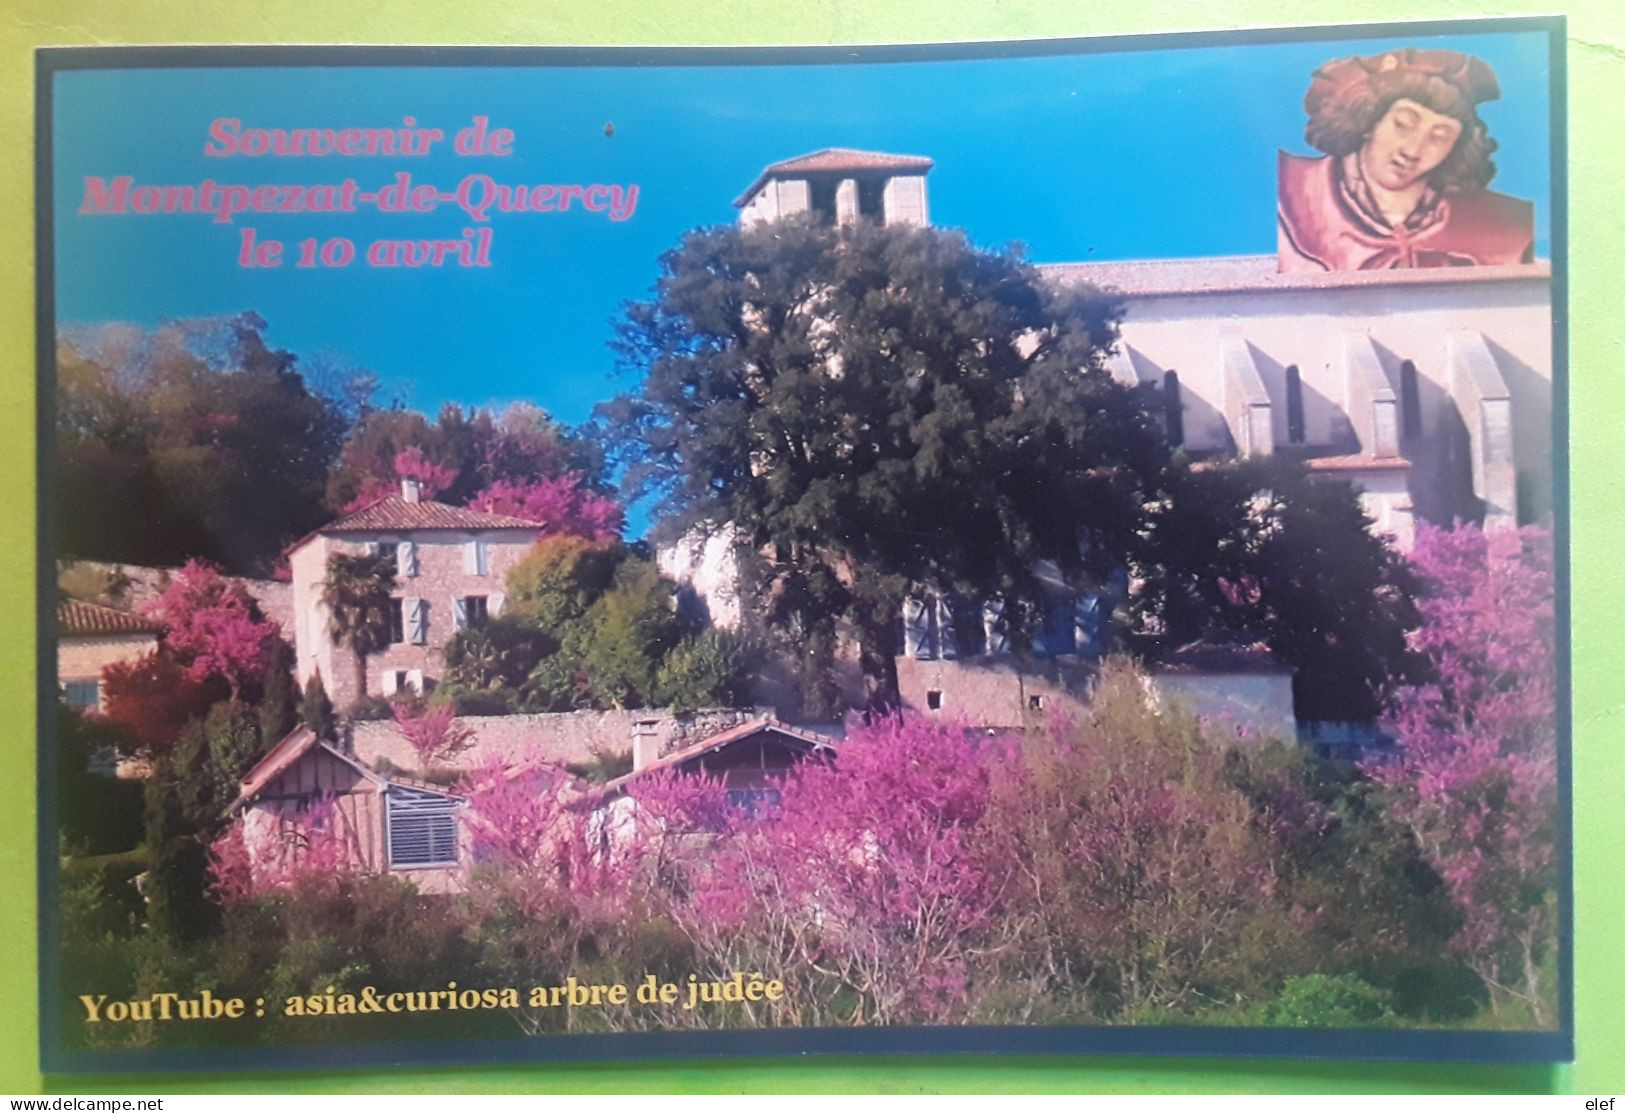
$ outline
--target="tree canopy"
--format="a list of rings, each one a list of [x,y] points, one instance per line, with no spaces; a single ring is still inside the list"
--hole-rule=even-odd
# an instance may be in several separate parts
[[[293,354],[270,346],[261,317],[245,312],[228,318],[167,322],[152,332],[113,328],[66,334],[58,344],[57,445],[60,552],[79,557],[177,565],[194,556],[216,561],[235,571],[265,570],[283,545],[327,518],[321,503],[329,471],[348,427],[344,402],[315,392],[300,374]]]
[[[980,250],[952,231],[862,224],[841,230],[793,220],[753,229],[699,229],[666,255],[653,300],[629,306],[617,340],[623,363],[644,376],[640,388],[600,409],[605,436],[634,493],[657,496],[667,530],[732,522],[751,552],[769,554],[763,582],[781,623],[814,632],[838,616],[857,623],[872,663],[883,666],[893,653],[891,622],[911,585],[1005,599],[1013,622],[1042,596],[1034,567],[1049,560],[1069,572],[1108,572],[1131,537],[1143,505],[1169,460],[1169,450],[1140,392],[1113,381],[1102,362],[1116,334],[1117,305],[1094,288],[1055,289],[1015,252]]]

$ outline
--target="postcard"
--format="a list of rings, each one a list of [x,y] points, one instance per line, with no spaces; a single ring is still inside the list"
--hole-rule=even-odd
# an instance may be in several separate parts
[[[1524,19],[1100,39],[847,49],[125,48],[39,52],[41,507],[41,870],[42,1064],[52,1072],[905,1051],[1161,1053],[1551,1061],[1572,1057],[1569,831],[1561,20]]]

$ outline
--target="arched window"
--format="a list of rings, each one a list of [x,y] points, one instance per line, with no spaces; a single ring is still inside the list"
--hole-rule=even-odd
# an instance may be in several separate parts
[[[1172,369],[1163,374],[1162,388],[1164,399],[1164,418],[1166,435],[1170,444],[1182,445],[1184,440],[1183,417],[1183,407],[1178,373]]]
[[[1422,419],[1417,368],[1411,360],[1403,360],[1400,366],[1400,404],[1403,436],[1407,438],[1421,437],[1422,432]]]
[[[1305,422],[1302,385],[1300,371],[1298,365],[1289,365],[1285,370],[1286,408],[1288,443],[1295,445],[1303,444],[1305,440]]]

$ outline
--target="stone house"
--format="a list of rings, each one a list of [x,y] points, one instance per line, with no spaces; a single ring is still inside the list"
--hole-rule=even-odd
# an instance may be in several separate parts
[[[156,650],[162,625],[131,612],[79,600],[65,600],[57,604],[57,675],[64,699],[69,705],[81,711],[98,712],[103,710],[102,673],[108,665],[136,660]]]
[[[458,630],[500,613],[504,600],[506,575],[533,546],[539,524],[512,517],[480,512],[423,499],[414,480],[403,480],[401,493],[373,503],[314,531],[290,547],[297,678],[303,686],[318,674],[335,706],[346,709],[363,696],[387,697],[404,690],[423,691],[434,686],[443,672],[443,652]],[[387,649],[366,658],[364,691],[358,689],[358,673],[350,646],[334,642],[329,630],[331,611],[322,598],[330,559],[336,555],[376,554],[394,559],[395,578]]]

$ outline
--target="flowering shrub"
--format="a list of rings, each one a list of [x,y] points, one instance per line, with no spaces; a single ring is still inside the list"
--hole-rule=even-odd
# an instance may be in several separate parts
[[[391,706],[391,713],[397,728],[417,758],[420,772],[426,776],[434,765],[462,753],[470,746],[475,733],[470,728],[456,722],[456,709],[450,704],[431,705],[402,699]]]
[[[1401,746],[1397,761],[1371,763],[1369,774],[1393,791],[1393,810],[1409,825],[1428,860],[1443,879],[1463,920],[1452,942],[1485,983],[1493,1009],[1511,999],[1524,1002],[1537,1025],[1551,1022],[1550,990],[1542,986],[1540,967],[1553,945],[1557,803],[1556,742],[1555,597],[1551,537],[1539,528],[1487,532],[1465,524],[1449,531],[1423,527],[1410,557],[1428,587],[1418,606],[1423,620],[1412,641],[1431,667],[1430,682],[1395,687],[1390,694],[1390,724]]]
[[[578,536],[593,541],[609,541],[619,538],[623,523],[623,510],[615,501],[592,491],[582,473],[567,471],[560,474],[525,480],[499,478],[472,499],[469,505],[474,510],[517,517],[536,522],[542,526],[541,536],[565,535]]]
[[[194,558],[173,576],[163,591],[144,608],[142,612],[166,626],[162,649],[181,666],[187,679],[199,685],[215,677],[224,680],[232,700],[239,699],[246,685],[257,684],[263,679],[273,640],[280,635],[277,625],[261,617],[256,604],[241,585],[224,577],[217,566]]]
[[[247,816],[229,826],[210,848],[210,885],[220,902],[228,906],[287,891],[329,893],[336,891],[348,877],[357,872],[360,861],[356,836],[343,813],[331,800],[322,800],[295,817]]]

